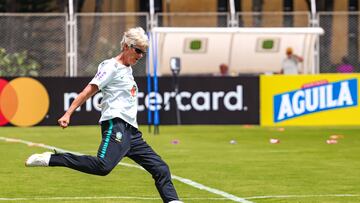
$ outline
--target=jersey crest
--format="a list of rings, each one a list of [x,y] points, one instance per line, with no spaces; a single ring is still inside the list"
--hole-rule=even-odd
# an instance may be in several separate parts
[[[133,85],[132,89],[130,91],[131,96],[134,97],[136,96],[137,89],[136,85]]]

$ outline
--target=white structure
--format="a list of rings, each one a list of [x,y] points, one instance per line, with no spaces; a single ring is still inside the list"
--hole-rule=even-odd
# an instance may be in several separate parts
[[[272,73],[281,71],[281,62],[286,56],[285,52],[288,47],[292,48],[294,53],[304,58],[301,68],[303,73],[318,73],[318,55],[316,49],[316,44],[319,35],[324,33],[323,29],[319,27],[293,28],[207,28],[179,28],[157,27],[152,30],[154,53],[151,58],[151,67],[156,64],[158,75],[171,75],[170,60],[173,56],[181,58],[181,75],[192,74],[215,74],[219,72],[219,65],[223,63],[227,64],[231,73],[235,74],[244,73]],[[152,63],[155,59],[156,63]]]

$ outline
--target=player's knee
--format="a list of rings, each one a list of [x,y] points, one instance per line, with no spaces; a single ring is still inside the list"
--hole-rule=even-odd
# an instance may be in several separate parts
[[[106,167],[100,167],[98,171],[98,175],[103,176],[105,176],[109,174],[112,170],[112,168]]]
[[[154,178],[158,179],[159,178],[171,178],[171,176],[169,168],[166,164],[164,164],[156,167],[156,171],[154,175]]]
[[[97,169],[98,174],[96,175],[104,176],[108,175],[112,170],[114,167],[114,166],[107,164],[103,162],[100,162],[98,165],[98,171]]]

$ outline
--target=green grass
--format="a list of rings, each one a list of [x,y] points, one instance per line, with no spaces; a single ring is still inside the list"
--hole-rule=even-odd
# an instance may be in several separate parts
[[[325,195],[346,194],[360,195],[360,127],[286,127],[284,132],[273,127],[241,126],[224,125],[226,126],[160,126],[161,134],[157,136],[147,133],[147,126],[142,126],[144,137],[151,146],[160,154],[170,167],[173,174],[231,194],[243,198],[249,197],[286,195],[291,197],[254,198],[249,201],[262,203],[275,202],[296,202],[303,203],[314,202],[335,203],[360,202],[360,196],[343,197],[327,196]],[[83,199],[49,199],[17,200],[8,202],[60,202],[77,203],[81,202],[128,203],[144,203],[161,202],[151,177],[147,172],[138,169],[121,166],[116,167],[108,176],[102,177],[85,174],[65,168],[24,168],[24,162],[29,155],[36,152],[42,152],[46,150],[38,147],[30,147],[24,144],[0,141],[1,166],[0,171],[0,203],[2,198],[40,198],[63,197],[138,197],[150,199],[97,199],[93,200]],[[65,130],[55,127],[40,127],[26,128],[0,127],[0,136],[21,139],[45,144],[82,153],[95,155],[100,141],[100,128],[96,126],[86,126],[78,127],[72,126]],[[174,183],[181,198],[190,203],[201,202],[234,202],[226,199],[221,201],[221,196],[192,187],[174,179]],[[329,136],[335,134],[339,134],[344,136],[337,145],[329,145],[325,143]],[[280,144],[269,144],[269,138],[277,138],[281,140]],[[133,163],[130,159],[125,158],[122,162]],[[170,144],[175,139],[179,140],[179,144]],[[238,144],[229,144],[230,140],[236,140]]]

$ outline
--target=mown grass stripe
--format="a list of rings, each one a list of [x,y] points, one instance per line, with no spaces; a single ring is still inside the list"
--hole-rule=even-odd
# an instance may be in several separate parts
[[[219,195],[224,197],[229,200],[235,201],[236,202],[247,203],[251,203],[253,202],[244,199],[225,192],[223,191],[208,187],[199,183],[193,181],[189,179],[187,179],[171,174],[172,178],[179,181],[196,188],[207,191],[211,193]],[[81,153],[75,152],[70,151],[43,144],[40,145],[40,144],[27,141],[19,139],[8,138],[4,137],[0,137],[0,140],[5,140],[3,141],[12,140],[16,140],[15,142],[29,145],[30,144],[36,144],[33,146],[35,146],[48,149],[55,150],[63,152],[67,152],[75,154],[82,155]],[[129,167],[138,168],[142,170],[146,170],[140,166],[132,164],[126,163],[121,163],[121,162],[117,165],[121,165]]]

